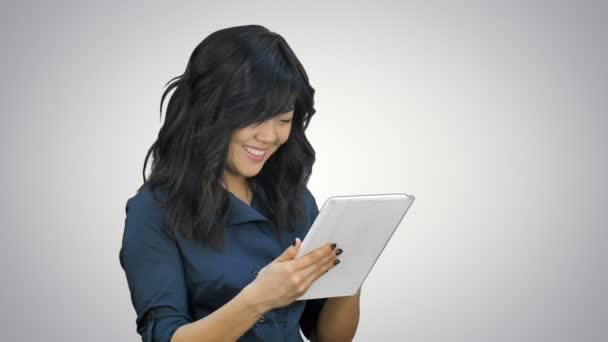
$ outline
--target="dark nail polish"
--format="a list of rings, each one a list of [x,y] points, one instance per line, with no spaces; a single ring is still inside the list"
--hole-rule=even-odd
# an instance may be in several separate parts
[[[342,249],[338,248],[335,252],[336,255],[340,255],[343,251]]]
[[[333,250],[336,248],[337,244],[336,243],[332,243],[330,246],[332,251]]]
[[[336,265],[340,263],[340,261],[341,260],[337,259],[335,260],[334,260],[333,264]]]

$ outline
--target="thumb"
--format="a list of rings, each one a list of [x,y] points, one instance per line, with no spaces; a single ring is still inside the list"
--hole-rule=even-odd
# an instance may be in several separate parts
[[[287,248],[280,256],[275,259],[276,262],[286,261],[291,260],[295,257],[301,245],[301,241],[297,236],[295,239],[295,243]]]

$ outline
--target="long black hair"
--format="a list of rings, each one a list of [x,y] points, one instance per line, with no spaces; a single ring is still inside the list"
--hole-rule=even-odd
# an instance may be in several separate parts
[[[167,106],[165,120],[155,141],[146,154],[143,169],[144,184],[139,188],[138,193],[147,185],[158,203],[167,210],[167,231],[172,238],[177,231],[187,239],[199,241],[216,249],[224,246],[224,229],[227,222],[230,197],[221,180],[225,168],[231,134],[237,129],[262,122],[279,114],[294,110],[290,137],[265,163],[261,171],[253,177],[247,179],[248,185],[262,188],[267,200],[269,216],[280,240],[282,230],[293,230],[304,212],[304,194],[315,159],[315,152],[304,133],[314,113],[314,90],[302,65],[283,37],[258,24],[225,28],[214,32],[197,45],[191,55],[184,73],[168,81],[160,103],[161,118],[164,99],[170,91],[174,89]],[[166,204],[159,200],[154,191],[157,186],[167,192]],[[146,181],[146,168],[149,156],[153,155],[150,177]]]

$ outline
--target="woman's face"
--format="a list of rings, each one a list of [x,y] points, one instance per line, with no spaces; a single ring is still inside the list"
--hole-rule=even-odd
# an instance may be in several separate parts
[[[240,181],[243,177],[248,178],[254,176],[260,172],[265,162],[281,145],[287,141],[291,130],[293,115],[293,110],[280,114],[263,122],[256,126],[253,125],[235,130],[231,137],[227,159],[226,175]]]

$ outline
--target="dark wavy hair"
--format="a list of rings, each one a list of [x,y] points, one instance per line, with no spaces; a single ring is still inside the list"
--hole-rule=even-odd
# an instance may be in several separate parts
[[[160,104],[161,118],[164,99],[170,91],[174,89],[167,106],[165,120],[155,141],[146,154],[143,169],[144,184],[139,188],[138,192],[148,185],[156,201],[167,210],[167,232],[173,238],[176,231],[188,239],[199,241],[216,249],[224,246],[224,229],[227,222],[230,203],[229,194],[221,182],[226,163],[231,135],[237,129],[262,122],[279,114],[294,110],[293,121],[289,138],[265,163],[261,171],[246,181],[252,187],[261,187],[267,200],[269,216],[280,240],[282,230],[289,226],[292,231],[303,216],[305,191],[315,159],[315,151],[304,134],[314,113],[314,89],[309,83],[307,74],[295,54],[282,36],[258,24],[225,28],[212,33],[196,46],[189,59],[185,72],[167,82]],[[166,205],[155,196],[155,187],[163,188],[167,194]],[[150,155],[154,155],[150,175],[146,181],[146,168]]]

